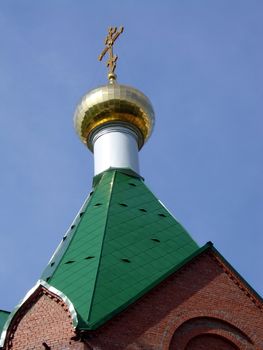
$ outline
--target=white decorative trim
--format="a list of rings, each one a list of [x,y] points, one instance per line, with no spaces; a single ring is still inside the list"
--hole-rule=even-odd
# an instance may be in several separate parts
[[[29,290],[25,296],[10,314],[3,328],[0,339],[0,348],[4,346],[4,344],[8,329],[12,320],[18,311],[22,306],[38,288],[40,286],[42,286],[49,291],[57,296],[64,301],[65,305],[66,304],[71,315],[72,320],[74,328],[76,328],[78,323],[77,313],[76,312],[73,304],[70,300],[65,294],[54,287],[50,285],[46,282],[40,279],[41,280],[38,280],[34,287]]]

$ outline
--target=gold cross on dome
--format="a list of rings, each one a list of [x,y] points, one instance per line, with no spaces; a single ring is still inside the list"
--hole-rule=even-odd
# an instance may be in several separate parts
[[[119,32],[116,27],[109,27],[108,34],[105,40],[105,44],[106,46],[102,52],[99,57],[99,61],[101,61],[107,52],[109,52],[109,58],[107,62],[107,66],[109,70],[108,73],[108,79],[111,80],[115,80],[116,78],[115,72],[117,59],[118,59],[118,56],[113,54],[113,45],[116,40],[123,31],[124,27],[123,26],[119,28]]]

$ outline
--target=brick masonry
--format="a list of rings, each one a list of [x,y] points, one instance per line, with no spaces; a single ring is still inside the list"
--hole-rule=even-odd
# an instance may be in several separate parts
[[[24,350],[38,349],[67,350],[95,349],[100,350],[137,350],[141,349],[150,350],[228,350],[263,350],[263,306],[261,301],[250,288],[246,286],[233,271],[213,250],[209,249],[200,255],[164,281],[118,315],[96,330],[82,333],[74,332],[69,312],[65,304],[59,298],[42,288],[20,309],[9,328],[5,349]]]
[[[39,287],[32,297],[28,300],[12,323],[6,344],[6,349],[22,349],[20,350],[47,349],[57,350],[66,349],[71,349],[71,339],[75,334],[72,324],[70,312],[64,302],[59,298],[42,287]],[[82,347],[76,347],[73,349],[83,349],[83,344]]]

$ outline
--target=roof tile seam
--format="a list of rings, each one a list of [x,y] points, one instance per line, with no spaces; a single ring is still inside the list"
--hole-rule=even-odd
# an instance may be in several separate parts
[[[50,277],[51,278],[53,278],[56,272],[61,264],[63,260],[63,258],[69,249],[69,248],[74,240],[74,236],[75,238],[80,224],[83,219],[83,216],[78,215],[82,212],[85,212],[90,205],[92,201],[93,195],[88,197],[86,202],[80,209],[76,217],[73,222],[73,225],[79,216],[79,219],[78,223],[77,223],[73,234],[68,245],[63,253],[59,262],[56,266]],[[70,233],[70,229],[68,230],[69,232],[67,233]],[[52,281],[48,281],[51,283],[52,283]],[[95,188],[94,193],[96,190]],[[72,226],[71,224],[70,228]]]
[[[97,284],[99,270],[102,258],[103,247],[105,239],[105,234],[107,226],[108,220],[109,215],[108,215],[111,202],[112,198],[113,189],[114,185],[114,181],[116,177],[116,172],[115,170],[113,171],[112,182],[111,180],[112,184],[111,190],[110,197],[108,202],[107,215],[104,228],[103,239],[101,245],[100,254],[97,271],[96,272],[96,276],[93,290],[92,295],[90,301],[90,306],[88,315],[87,319],[87,323],[89,324],[89,320],[91,315],[92,307],[93,302],[96,288]]]

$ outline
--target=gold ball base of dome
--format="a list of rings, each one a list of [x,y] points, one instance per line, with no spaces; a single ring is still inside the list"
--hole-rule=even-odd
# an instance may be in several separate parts
[[[87,93],[83,98],[77,108],[74,118],[75,129],[83,142],[85,144],[92,150],[92,145],[90,139],[90,135],[95,129],[100,128],[104,125],[115,123],[127,123],[137,129],[138,129],[142,136],[138,146],[141,148],[151,134],[154,124],[154,112],[149,99],[138,90],[128,86],[118,84],[115,82],[95,89]]]

